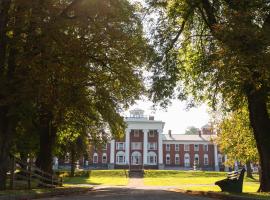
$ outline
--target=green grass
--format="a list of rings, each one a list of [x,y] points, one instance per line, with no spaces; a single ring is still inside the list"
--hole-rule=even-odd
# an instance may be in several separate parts
[[[194,171],[196,172],[190,171],[186,171],[166,170],[155,170],[157,171],[150,170],[146,170],[145,173],[144,183],[145,185],[156,186],[177,186],[193,184],[213,184],[215,181],[223,179],[226,175],[226,173],[222,172],[210,172]]]
[[[67,185],[87,184],[96,185],[111,185],[120,186],[127,185],[128,183],[128,178],[126,178],[126,175],[124,170],[91,170],[93,171],[88,171],[84,176],[68,177],[64,177],[64,184]]]
[[[188,171],[166,170],[146,170],[145,173],[144,184],[150,186],[177,186],[177,188],[186,190],[197,191],[206,191],[221,192],[220,188],[214,184],[216,181],[224,179],[228,174],[225,172],[218,172]],[[270,199],[270,193],[257,193],[259,186],[258,175],[254,175],[254,179],[252,179],[245,177],[243,187],[243,194],[236,194],[241,196],[262,199]],[[229,193],[223,193],[229,195]]]
[[[219,187],[214,185],[215,181],[221,180],[225,178],[227,174],[226,172],[218,172],[192,171],[188,171],[166,170],[146,170],[145,173],[144,184],[150,186],[179,186],[179,188],[188,190],[207,191],[220,191]],[[256,192],[259,187],[258,176],[255,176],[255,179],[245,178],[244,181],[243,192]]]

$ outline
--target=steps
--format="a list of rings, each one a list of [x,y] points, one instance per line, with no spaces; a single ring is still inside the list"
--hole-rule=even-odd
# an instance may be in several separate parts
[[[130,170],[129,173],[129,177],[132,178],[143,178],[144,176],[144,171],[142,170]]]

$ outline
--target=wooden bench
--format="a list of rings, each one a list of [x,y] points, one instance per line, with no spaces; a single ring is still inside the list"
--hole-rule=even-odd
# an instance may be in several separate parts
[[[242,193],[243,184],[244,174],[246,170],[244,168],[240,171],[235,171],[228,173],[228,174],[227,178],[219,181],[215,182],[215,185],[218,185],[224,193],[225,192],[229,192]]]

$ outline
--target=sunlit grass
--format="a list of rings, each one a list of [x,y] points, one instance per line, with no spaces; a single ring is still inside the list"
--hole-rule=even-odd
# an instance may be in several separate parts
[[[221,191],[219,187],[213,184],[217,181],[223,179],[227,176],[227,172],[219,172],[189,171],[166,170],[165,170],[146,170],[145,173],[144,184],[150,186],[177,186],[181,189],[201,191]],[[243,187],[243,192],[256,192],[259,187],[258,176],[255,174],[254,179],[246,178],[245,176]]]
[[[84,176],[74,177],[64,177],[64,183],[67,184],[73,184],[71,185],[82,184],[101,185],[108,185],[121,186],[126,185],[128,184],[128,180],[126,172],[123,170],[92,170],[94,171],[89,171],[89,173],[88,174]]]

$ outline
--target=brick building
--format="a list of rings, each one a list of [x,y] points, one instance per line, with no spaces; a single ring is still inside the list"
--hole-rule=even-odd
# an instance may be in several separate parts
[[[126,168],[133,169],[190,169],[196,167],[197,169],[208,170],[216,170],[214,171],[224,170],[224,166],[223,164],[226,159],[226,157],[219,153],[217,146],[213,142],[213,140],[216,136],[209,125],[202,127],[198,134],[191,135],[177,134],[171,134],[171,132],[164,134],[163,130],[165,123],[161,121],[154,120],[152,116],[148,117],[144,116],[144,110],[136,109],[130,112],[130,117],[125,118],[127,125],[124,138],[120,140],[112,140],[103,147],[92,147],[90,151],[90,156],[87,162],[90,166],[97,168],[101,167],[105,168],[114,169]]]

